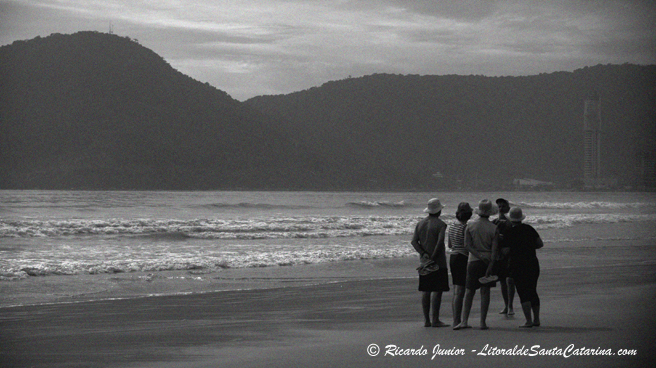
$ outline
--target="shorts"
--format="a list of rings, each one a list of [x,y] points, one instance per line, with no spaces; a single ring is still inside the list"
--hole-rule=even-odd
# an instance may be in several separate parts
[[[479,260],[468,262],[467,269],[466,288],[468,289],[477,290],[483,286],[488,287],[496,287],[496,282],[492,282],[484,284],[484,285],[479,282],[478,279],[485,276],[488,266],[486,262]]]
[[[504,280],[508,277],[510,277],[508,270],[508,259],[509,258],[505,257],[501,259],[496,261],[494,267],[493,265],[494,272],[492,273],[498,276],[500,281]]]
[[[446,268],[441,268],[438,270],[430,273],[426,275],[419,275],[419,285],[418,290],[424,292],[442,292],[450,290],[448,280],[448,273]]]
[[[468,261],[468,257],[462,254],[458,253],[450,254],[450,260],[449,264],[451,272],[453,285],[464,286],[466,285],[467,267]]]

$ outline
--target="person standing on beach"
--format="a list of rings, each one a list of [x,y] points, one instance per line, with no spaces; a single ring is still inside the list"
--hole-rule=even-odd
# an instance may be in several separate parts
[[[468,321],[476,290],[481,288],[481,310],[480,327],[483,331],[488,329],[486,321],[490,300],[490,288],[496,286],[495,280],[483,280],[487,282],[482,284],[480,279],[487,278],[491,276],[497,254],[497,227],[488,219],[497,212],[496,206],[488,198],[480,201],[476,212],[479,217],[475,221],[469,222],[465,229],[465,247],[469,252],[467,269],[466,288],[463,310],[460,324],[456,325],[453,329],[458,330],[467,328],[471,328]]]
[[[540,326],[540,301],[537,291],[537,284],[540,271],[539,264],[536,253],[536,249],[542,248],[544,244],[536,230],[531,226],[522,222],[525,218],[521,208],[517,207],[513,207],[510,211],[508,216],[511,226],[506,229],[504,233],[504,241],[510,249],[509,258],[509,276],[514,279],[516,288],[526,320],[525,324],[518,327],[529,328],[535,326]]]
[[[469,253],[465,247],[464,242],[464,232],[466,227],[467,221],[471,218],[473,211],[468,202],[461,202],[458,206],[456,213],[456,221],[448,227],[448,247],[451,253],[449,262],[454,288],[454,293],[452,302],[453,320],[454,318],[453,326],[457,326],[461,320],[461,315],[466,286],[466,282],[468,258]]]
[[[422,307],[425,320],[425,327],[441,327],[448,326],[439,319],[442,292],[449,291],[447,266],[445,248],[445,237],[447,225],[440,218],[443,207],[439,199],[433,198],[428,201],[427,208],[423,211],[429,214],[416,225],[411,244],[420,256],[421,265],[418,269],[419,273],[419,285],[418,290],[422,292]]]
[[[499,251],[496,263],[496,269],[505,306],[499,314],[514,315],[513,300],[514,302],[515,287],[513,279],[508,276],[508,259],[509,249],[503,241],[503,233],[506,227],[511,226],[506,216],[510,209],[509,201],[503,198],[499,198],[495,201],[499,211],[499,216],[492,221],[497,227],[499,243]]]

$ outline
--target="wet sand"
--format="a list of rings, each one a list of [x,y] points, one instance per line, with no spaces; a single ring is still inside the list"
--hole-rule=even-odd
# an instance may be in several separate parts
[[[474,329],[454,331],[450,328],[423,328],[420,298],[413,272],[416,260],[409,258],[271,270],[262,270],[264,282],[280,283],[256,290],[233,290],[183,295],[88,301],[83,298],[76,302],[0,308],[0,367],[320,367],[347,366],[370,367],[465,366],[547,367],[562,365],[584,367],[646,367],[656,356],[652,350],[656,321],[653,316],[656,299],[656,249],[651,242],[638,241],[620,247],[596,242],[593,246],[568,249],[568,245],[553,244],[540,254],[542,270],[538,289],[542,303],[542,326],[530,329],[518,329],[523,322],[518,298],[515,303],[516,315],[509,317],[497,314],[503,303],[498,286],[493,290],[487,331],[478,329],[479,295],[475,299],[470,321]],[[307,273],[319,285],[307,285],[307,279],[286,284],[283,274],[271,276],[271,272]],[[451,323],[451,293],[443,294],[442,320]],[[559,354],[530,356],[493,355],[497,348],[516,353],[523,348],[529,349],[526,353]],[[390,355],[389,345],[415,350],[419,355]],[[458,350],[465,355],[433,355],[433,350],[438,344],[444,354]],[[615,355],[562,356],[566,354],[610,352]],[[636,355],[618,356],[619,349],[635,350]],[[369,270],[372,280],[362,280],[362,269]],[[222,281],[239,282],[238,272]],[[376,356],[369,355],[376,350],[372,343],[381,348]],[[133,274],[110,277],[138,277]]]

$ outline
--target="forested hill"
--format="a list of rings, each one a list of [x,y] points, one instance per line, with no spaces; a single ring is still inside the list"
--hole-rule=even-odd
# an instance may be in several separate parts
[[[574,71],[522,77],[375,75],[327,83],[322,86],[287,95],[256,97],[242,104],[224,92],[177,72],[161,57],[131,38],[95,32],[81,32],[70,35],[55,34],[0,47],[0,189],[21,188],[72,189],[219,189],[428,190],[463,188],[491,189],[506,186],[515,178],[527,177],[567,184],[576,183],[582,176],[583,140],[583,102],[587,94],[595,91],[601,96],[603,125],[602,158],[606,173],[630,185],[638,175],[637,154],[653,150],[656,133],[656,66],[625,65],[596,66]]]
[[[246,101],[248,105],[289,124],[288,128],[296,131],[310,142],[342,160],[374,182],[389,183],[403,187],[432,186],[492,188],[505,186],[515,178],[533,178],[576,187],[582,177],[583,155],[583,111],[585,98],[592,93],[600,94],[602,110],[602,175],[619,178],[620,184],[632,185],[639,174],[638,162],[640,154],[654,151],[656,134],[656,66],[641,66],[625,64],[588,67],[574,71],[518,77],[388,75],[380,74],[326,83],[319,87],[286,95],[257,97]]]
[[[160,56],[129,38],[95,32],[80,32],[72,35],[53,34],[47,37],[17,42],[0,48],[0,184],[0,188],[153,189],[295,188],[305,183],[312,184],[308,173],[317,163],[309,152],[287,134],[276,130],[275,123],[210,85],[195,80],[175,70]]]

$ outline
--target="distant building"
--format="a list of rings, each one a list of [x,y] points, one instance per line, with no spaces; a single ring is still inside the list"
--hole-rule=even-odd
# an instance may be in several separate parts
[[[600,153],[601,149],[601,99],[596,92],[586,98],[584,106],[584,156],[583,179],[585,187],[596,187],[600,186],[602,180],[601,169],[601,157]]]
[[[539,180],[524,178],[526,179],[514,179],[513,184],[517,190],[549,190],[554,188],[554,182],[539,181]]]

